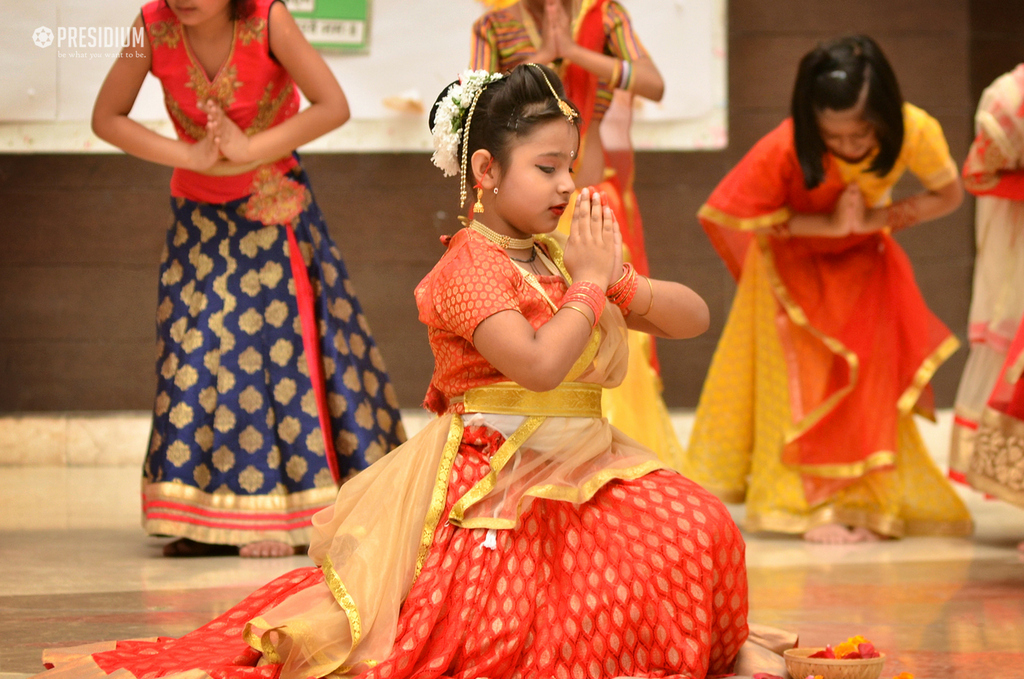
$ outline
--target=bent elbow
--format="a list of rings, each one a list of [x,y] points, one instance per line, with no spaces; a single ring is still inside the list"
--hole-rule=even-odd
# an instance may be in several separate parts
[[[109,142],[109,134],[108,130],[109,126],[109,119],[94,110],[92,115],[90,124],[92,133],[101,140]]]
[[[344,98],[334,109],[335,113],[334,122],[336,128],[340,127],[350,120],[351,116],[351,111],[346,100]]]
[[[651,89],[651,96],[647,97],[654,102],[659,102],[663,99],[664,93],[664,80],[659,77],[653,85]]]
[[[691,337],[695,337],[707,332],[710,327],[710,314],[709,309],[706,304],[702,304],[702,308],[696,315],[694,326],[694,331]]]

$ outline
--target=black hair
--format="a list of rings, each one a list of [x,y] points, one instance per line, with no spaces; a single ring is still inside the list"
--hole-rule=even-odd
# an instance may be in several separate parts
[[[470,124],[468,148],[464,148],[463,134],[465,119],[459,135],[458,158],[460,163],[465,153],[470,158],[478,149],[484,149],[491,153],[499,166],[507,166],[513,140],[527,136],[539,125],[553,120],[566,118],[552,92],[552,87],[561,100],[569,104],[575,114],[573,125],[579,131],[579,116],[577,107],[566,99],[561,81],[551,69],[544,65],[522,64],[509,71],[504,77],[485,86],[478,99]],[[445,88],[434,103],[429,116],[429,128],[433,130],[437,110],[450,89],[459,83],[455,81]],[[473,183],[472,169],[467,165],[467,183]]]
[[[817,122],[817,114],[823,110],[845,111],[856,105],[865,86],[864,118],[874,126],[879,148],[878,153],[868,169],[879,176],[887,174],[894,165],[902,147],[904,132],[902,107],[903,99],[893,70],[877,43],[868,36],[853,35],[822,44],[804,56],[800,63],[792,97],[791,108],[797,157],[803,170],[806,188],[813,189],[824,179],[823,157],[827,150]]]

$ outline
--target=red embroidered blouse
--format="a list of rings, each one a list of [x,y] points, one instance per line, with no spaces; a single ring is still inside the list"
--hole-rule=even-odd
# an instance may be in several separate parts
[[[248,135],[256,134],[293,116],[299,110],[299,93],[290,75],[271,55],[269,43],[269,11],[275,0],[254,0],[252,14],[234,21],[234,36],[229,56],[218,72],[211,78],[193,54],[183,27],[165,1],[155,0],[142,7],[142,16],[152,48],[152,73],[162,82],[166,107],[180,139],[194,143],[205,137],[207,116],[198,106],[209,99],[215,100],[230,118]],[[255,170],[236,175],[216,176],[175,168],[171,182],[172,195],[202,202],[221,203],[247,196],[251,193]],[[272,164],[283,172],[296,165],[295,159],[291,155]]]

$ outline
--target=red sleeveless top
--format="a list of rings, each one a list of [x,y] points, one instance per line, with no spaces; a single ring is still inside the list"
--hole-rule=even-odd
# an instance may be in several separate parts
[[[234,21],[234,35],[230,54],[212,80],[193,55],[182,25],[164,0],[155,0],[142,7],[142,16],[152,48],[152,73],[162,82],[167,110],[181,141],[195,142],[205,137],[207,116],[198,106],[210,98],[219,103],[228,117],[250,136],[279,123],[296,114],[299,108],[299,93],[289,74],[270,54],[269,37],[269,11],[275,0],[254,0],[252,14]],[[201,202],[223,203],[250,195],[258,168],[236,175],[209,175],[175,167],[171,181],[171,195]],[[293,156],[269,163],[283,173],[297,164]]]

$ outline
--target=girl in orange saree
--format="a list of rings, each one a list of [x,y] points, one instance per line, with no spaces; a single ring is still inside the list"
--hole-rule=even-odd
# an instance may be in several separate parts
[[[580,107],[581,150],[576,169],[578,186],[596,186],[606,196],[620,224],[626,256],[640,274],[649,274],[640,214],[633,189],[634,161],[629,139],[633,94],[659,102],[665,86],[656,66],[634,30],[628,13],[617,0],[483,0],[491,9],[474,24],[471,68],[503,73],[520,64],[530,62],[552,64],[562,77],[568,99]],[[683,452],[662,398],[653,338],[641,333],[629,333],[631,363],[623,384],[604,393],[604,413],[617,428],[658,453],[659,457],[678,469]],[[572,214],[572,200],[559,229],[566,234]]]
[[[932,401],[928,383],[936,368],[956,349],[957,341],[924,304],[907,258],[891,234],[914,223],[937,218],[958,207],[963,192],[939,124],[919,108],[903,102],[892,69],[872,39],[856,35],[818,47],[802,59],[792,100],[793,116],[761,140],[723,180],[699,212],[700,222],[740,285],[702,394],[683,472],[729,502],[746,502],[748,529],[800,533],[817,542],[847,542],[915,534],[966,535],[973,529],[968,511],[930,459],[912,419],[913,412],[931,413]],[[917,176],[927,191],[893,204],[890,190],[906,169]]]
[[[439,416],[421,432],[344,485],[333,508],[316,515],[310,554],[316,565],[282,576],[200,630],[177,640],[125,642],[46,656],[56,677],[96,678],[121,668],[134,677],[305,679],[311,677],[507,679],[581,676],[701,678],[730,672],[748,633],[744,544],[724,505],[601,418],[601,390],[620,382],[626,370],[626,326],[677,338],[697,335],[708,327],[707,306],[684,285],[640,277],[621,261],[621,244],[613,214],[599,193],[583,190],[569,239],[552,234],[574,188],[570,170],[579,143],[575,109],[565,101],[555,73],[536,65],[523,65],[505,77],[470,71],[443,93],[431,117],[438,166],[476,185],[475,219],[445,242],[448,250],[416,289],[417,305],[437,363],[425,403]]]

